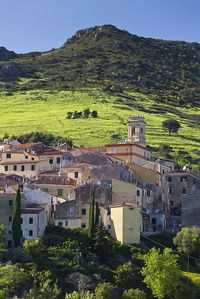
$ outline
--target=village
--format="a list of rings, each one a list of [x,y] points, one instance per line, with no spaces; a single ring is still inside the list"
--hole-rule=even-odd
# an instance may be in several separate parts
[[[6,238],[5,243],[8,248],[13,246],[12,226],[13,206],[16,197],[17,189],[21,189],[21,239],[30,241],[43,236],[45,229],[48,225],[62,226],[64,228],[88,228],[90,201],[90,190],[94,189],[94,200],[98,205],[104,226],[109,232],[113,238],[124,244],[139,244],[141,235],[147,235],[156,234],[163,231],[177,232],[182,227],[200,226],[199,210],[200,206],[200,173],[186,168],[182,170],[175,170],[175,166],[173,161],[152,156],[145,139],[145,121],[142,116],[128,118],[128,133],[127,140],[122,143],[108,144],[97,147],[90,147],[70,148],[68,144],[61,144],[54,147],[48,146],[40,142],[27,144],[21,144],[17,140],[7,139],[0,144],[0,223],[6,227]]]

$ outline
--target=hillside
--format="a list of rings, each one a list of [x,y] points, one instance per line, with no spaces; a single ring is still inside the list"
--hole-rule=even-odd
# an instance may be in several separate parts
[[[75,144],[98,145],[108,142],[119,142],[125,139],[127,131],[126,124],[129,115],[144,115],[147,123],[147,141],[155,152],[159,149],[164,156],[178,156],[182,164],[195,164],[197,168],[199,164],[200,118],[199,100],[200,92],[200,45],[196,43],[189,43],[177,41],[168,41],[139,37],[110,25],[104,25],[78,31],[74,36],[66,41],[62,47],[41,53],[33,52],[19,55],[0,47],[0,84],[1,92],[0,96],[2,117],[1,116],[0,133],[1,137],[5,132],[17,135],[26,132],[44,130],[72,138]],[[97,119],[88,119],[70,120],[66,119],[66,113],[70,111],[79,111],[87,108],[96,109],[99,115]],[[182,125],[179,136],[170,136],[162,130],[162,121],[168,118],[176,118]],[[162,145],[170,145],[174,151],[167,153],[162,151]],[[118,139],[113,139],[112,135],[118,133]]]

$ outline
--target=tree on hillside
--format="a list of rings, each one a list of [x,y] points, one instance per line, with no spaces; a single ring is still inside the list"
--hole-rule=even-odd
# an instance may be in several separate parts
[[[181,279],[181,275],[177,264],[178,256],[173,254],[171,249],[165,248],[162,253],[158,249],[152,248],[149,253],[144,256],[145,266],[143,267],[141,272],[144,277],[144,281],[148,287],[152,290],[153,295],[158,298],[161,299],[165,297],[171,297],[175,290],[180,284]]]
[[[122,290],[126,290],[130,288],[133,288],[136,282],[136,274],[131,264],[130,263],[126,263],[126,264],[119,265],[115,271],[114,278],[115,284]]]
[[[110,283],[102,283],[98,284],[95,290],[95,299],[119,299],[120,297],[119,292],[116,287],[115,287]]]
[[[5,226],[2,224],[0,224],[0,244],[4,242],[5,236]]]
[[[13,234],[13,239],[15,247],[18,247],[20,245],[21,233],[21,196],[20,189],[19,187],[16,194],[16,198],[14,203],[13,214],[12,230]]]
[[[146,299],[146,294],[143,290],[137,289],[130,289],[128,290],[127,290],[123,293],[122,298],[123,299]]]
[[[99,216],[99,222],[97,226],[95,231],[93,241],[94,239],[94,250],[95,252],[98,256],[101,261],[105,261],[112,255],[113,243],[107,231],[104,227],[101,216],[100,218]]]
[[[91,113],[91,117],[96,118],[98,117],[98,112],[95,110],[94,109]]]
[[[96,206],[95,211],[96,212],[95,215],[95,231],[97,227],[99,222],[100,216],[100,210],[98,202],[96,202]]]
[[[88,118],[91,112],[90,113],[90,109],[86,108],[88,109],[84,109],[83,112],[83,116],[84,118]]]
[[[174,245],[177,246],[177,250],[181,253],[192,255],[196,257],[200,257],[200,228],[198,227],[193,227],[191,228],[184,228],[179,232],[178,232],[176,236],[173,240]]]
[[[89,216],[89,220],[88,231],[88,235],[92,238],[94,237],[95,227],[94,209],[95,201],[95,190],[93,186],[90,190],[90,199]]]
[[[178,129],[179,130],[181,126],[179,122],[175,120],[166,120],[162,122],[162,127],[164,131],[168,131],[169,135],[171,135],[171,133],[178,133]]]

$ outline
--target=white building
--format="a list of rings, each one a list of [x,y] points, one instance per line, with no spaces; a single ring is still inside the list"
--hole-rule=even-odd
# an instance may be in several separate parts
[[[40,207],[36,208],[26,208],[21,210],[21,225],[22,235],[23,239],[28,240],[30,241],[39,237],[43,236],[45,228],[47,225],[47,217],[46,213],[44,209]]]

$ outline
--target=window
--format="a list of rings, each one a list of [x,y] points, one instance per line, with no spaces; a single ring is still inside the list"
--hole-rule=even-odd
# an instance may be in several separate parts
[[[33,236],[33,230],[29,230],[29,236]]]
[[[35,171],[35,165],[31,165],[31,171]]]
[[[25,159],[28,159],[28,157],[29,156],[25,155]]]
[[[79,173],[77,172],[74,173],[74,178],[78,178],[79,177]]]
[[[10,207],[13,206],[13,200],[9,200],[8,203],[8,204]]]
[[[173,206],[173,200],[169,201],[170,205],[171,206]]]
[[[13,171],[17,171],[17,165],[14,165],[13,167]]]
[[[12,216],[9,216],[9,222],[12,222]]]
[[[32,161],[34,161],[34,157],[32,157]]]
[[[21,166],[21,171],[23,172],[25,169],[24,165]]]
[[[7,247],[8,245],[9,249],[12,245],[12,241],[10,239],[7,243]]]
[[[8,166],[6,164],[4,167],[4,171],[8,171]]]
[[[21,237],[23,237],[23,230],[21,230]]]
[[[172,180],[172,177],[168,177],[167,180],[169,182],[173,181]]]
[[[141,134],[145,133],[144,132],[143,128],[141,128],[140,131]]]
[[[140,196],[140,190],[137,190],[137,196]]]
[[[156,224],[156,218],[152,218],[152,224]]]
[[[170,187],[169,192],[169,194],[172,194],[172,189]]]
[[[31,218],[33,217],[29,218],[29,224],[33,224],[33,218]]]
[[[10,230],[9,229],[8,234],[12,234],[12,230]]]
[[[21,216],[21,224],[23,224],[23,218]]]
[[[58,222],[58,226],[61,226],[62,228],[63,223],[62,222]]]
[[[82,228],[86,228],[86,224],[83,224],[82,222],[81,226]]]
[[[187,177],[186,176],[182,176],[181,178],[180,176],[180,181],[183,182],[187,182]]]
[[[86,209],[82,209],[82,215],[86,215]]]
[[[186,189],[184,187],[182,190],[182,194],[186,194]]]
[[[53,164],[53,159],[49,159],[49,164]]]
[[[61,160],[60,157],[56,157],[58,158],[56,160],[57,164],[59,164]]]
[[[147,190],[147,196],[150,197],[150,190]]]
[[[63,189],[58,189],[58,196],[62,196],[63,194]]]
[[[111,225],[109,225],[106,227],[110,230],[111,229]]]
[[[135,135],[135,131],[136,131],[134,126],[133,128],[132,126],[132,135]]]
[[[68,224],[68,221],[65,221],[65,225],[67,228]]]
[[[11,153],[7,153],[6,156],[6,158],[9,158],[7,159],[11,158]]]

